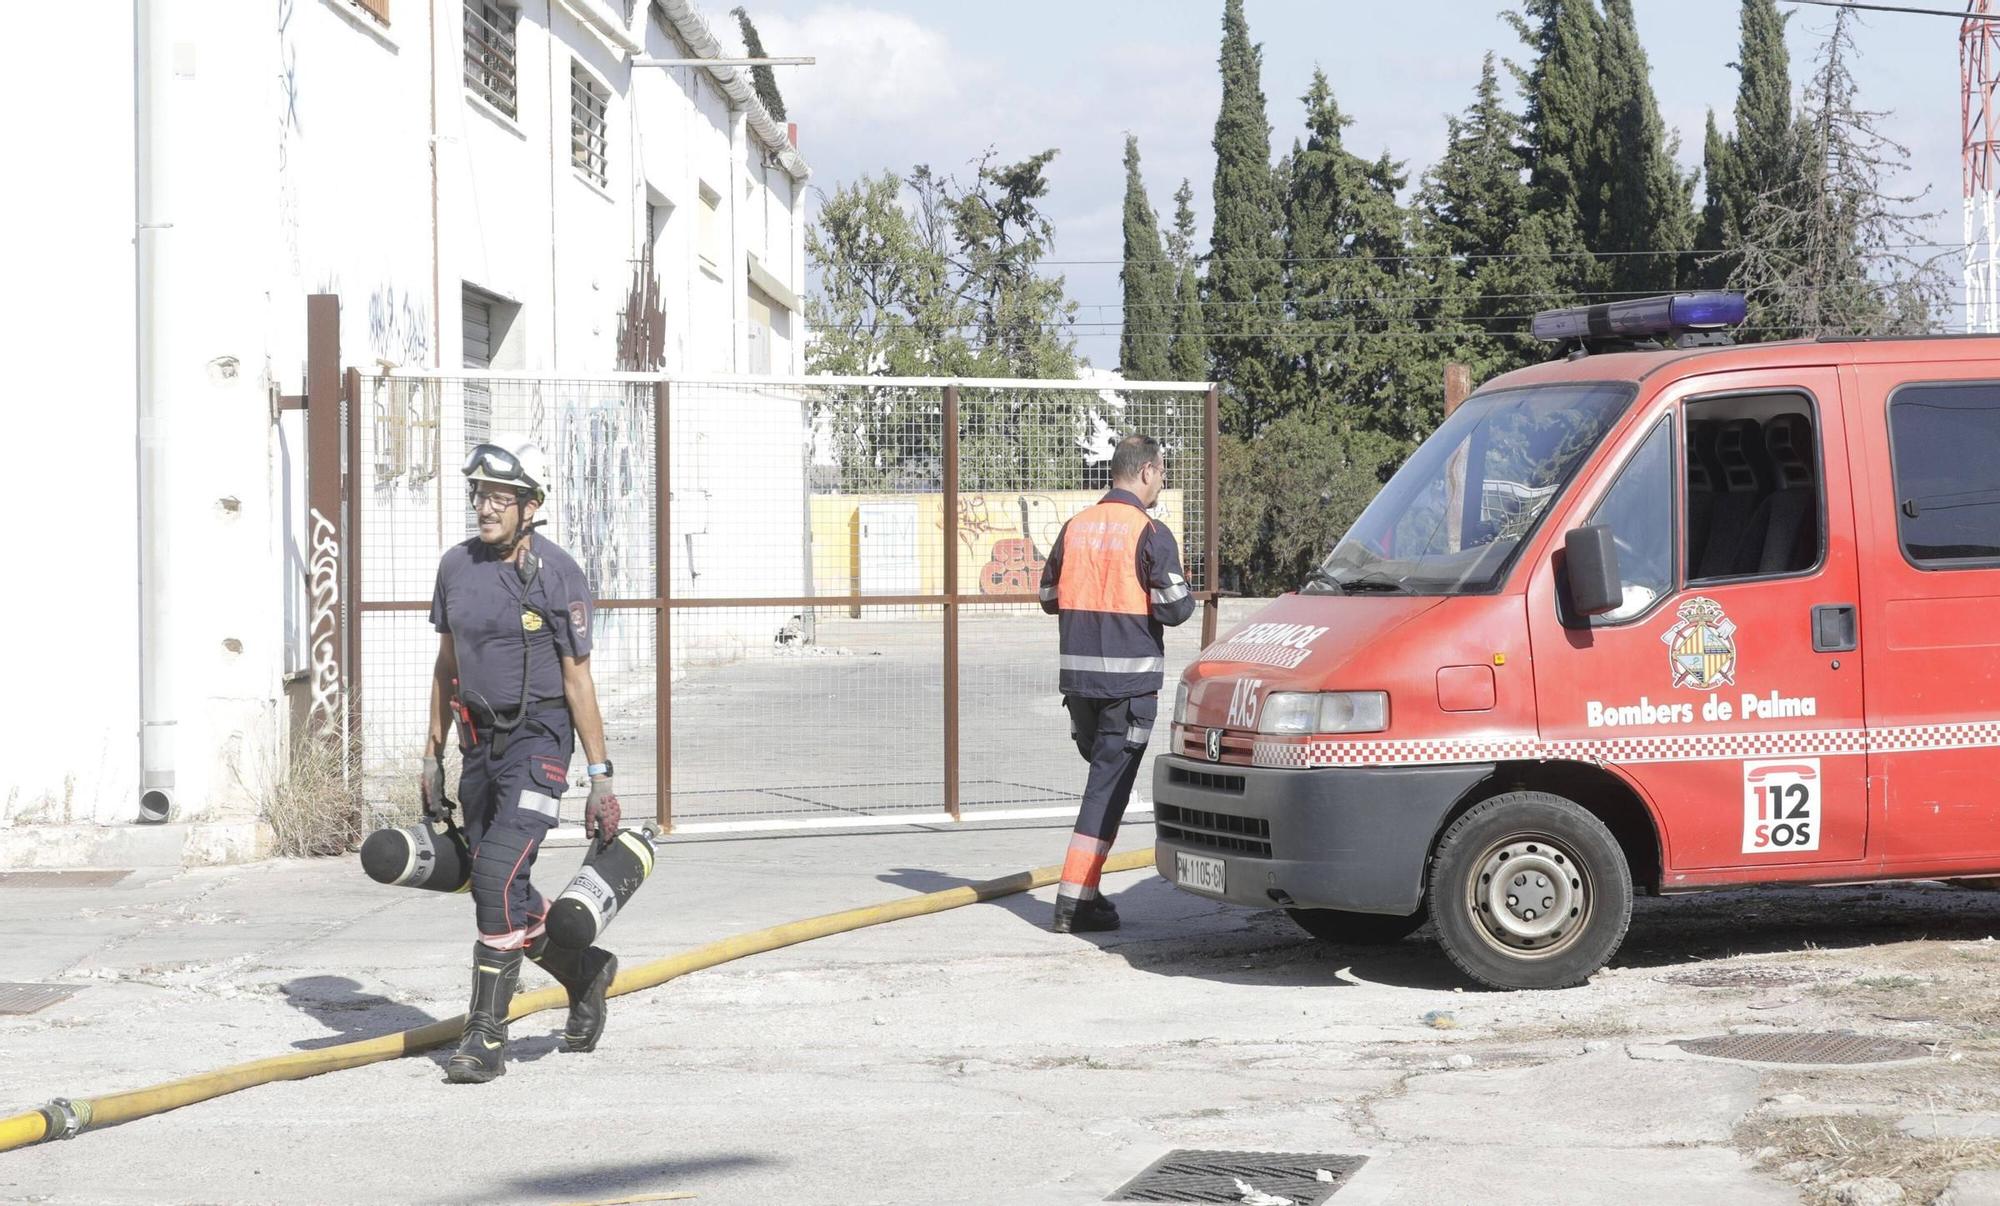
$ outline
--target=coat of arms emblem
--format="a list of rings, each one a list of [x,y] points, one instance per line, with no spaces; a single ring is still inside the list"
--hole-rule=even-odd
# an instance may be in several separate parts
[[[1708,691],[1733,684],[1737,663],[1737,648],[1734,640],[1735,626],[1725,615],[1720,604],[1705,597],[1695,597],[1682,603],[1677,610],[1677,622],[1663,634],[1662,640],[1669,646],[1673,686]]]

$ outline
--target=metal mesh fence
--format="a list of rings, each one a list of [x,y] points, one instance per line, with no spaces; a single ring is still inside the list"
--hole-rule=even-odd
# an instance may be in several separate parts
[[[1064,522],[1108,488],[1110,451],[1120,434],[1144,430],[1166,445],[1170,478],[1155,514],[1175,533],[1194,590],[1209,593],[1209,407],[1203,386],[1139,392],[1064,382],[958,382],[833,378],[527,380],[471,375],[362,378],[360,561],[364,760],[371,800],[392,800],[415,776],[436,639],[425,618],[439,554],[472,530],[459,463],[478,438],[520,436],[540,441],[555,464],[544,533],[578,559],[600,601],[593,664],[628,815],[645,815],[667,781],[675,831],[826,827],[933,818],[952,808],[970,816],[1073,810],[1083,778],[1056,687],[1056,626],[1034,601],[1044,560]],[[1169,634],[1169,682],[1200,644],[1197,623]],[[667,396],[666,475],[657,473],[656,391]],[[580,817],[582,790],[565,799],[564,820]]]
[[[580,566],[600,607],[592,621],[592,664],[622,798],[635,813],[650,812],[657,800],[657,561],[653,386],[639,382],[398,376],[361,378],[359,465],[350,469],[350,487],[363,491],[356,547],[360,605],[360,707],[365,791],[370,802],[408,807],[426,729],[431,676],[439,640],[427,617],[439,560],[445,548],[473,537],[477,527],[460,467],[471,446],[491,438],[535,440],[549,454],[551,479],[538,533],[562,547]],[[573,787],[563,800],[563,819],[579,819],[587,791]],[[456,749],[447,751],[448,779],[456,783]],[[577,749],[569,781],[581,779],[582,749]]]

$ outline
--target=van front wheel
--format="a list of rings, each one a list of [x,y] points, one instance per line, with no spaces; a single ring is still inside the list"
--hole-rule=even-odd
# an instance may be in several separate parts
[[[1569,799],[1542,792],[1514,792],[1481,802],[1454,822],[1439,841],[1432,864],[1429,899],[1441,947],[1461,970],[1483,985],[1505,989],[1551,989],[1579,985],[1612,958],[1627,931],[1632,907],[1631,874],[1616,840],[1600,820]]]

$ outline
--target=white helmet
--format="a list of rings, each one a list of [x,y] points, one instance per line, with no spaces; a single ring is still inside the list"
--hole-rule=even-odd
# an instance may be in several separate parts
[[[538,444],[524,438],[504,438],[478,445],[469,454],[462,472],[469,482],[487,481],[528,491],[536,503],[545,502],[548,477],[548,458]]]

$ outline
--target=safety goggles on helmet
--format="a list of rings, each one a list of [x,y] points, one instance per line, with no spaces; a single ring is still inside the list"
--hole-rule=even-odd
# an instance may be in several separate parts
[[[538,491],[542,486],[529,475],[516,455],[505,448],[492,444],[481,444],[472,449],[461,472],[468,478],[482,479],[517,485]]]

